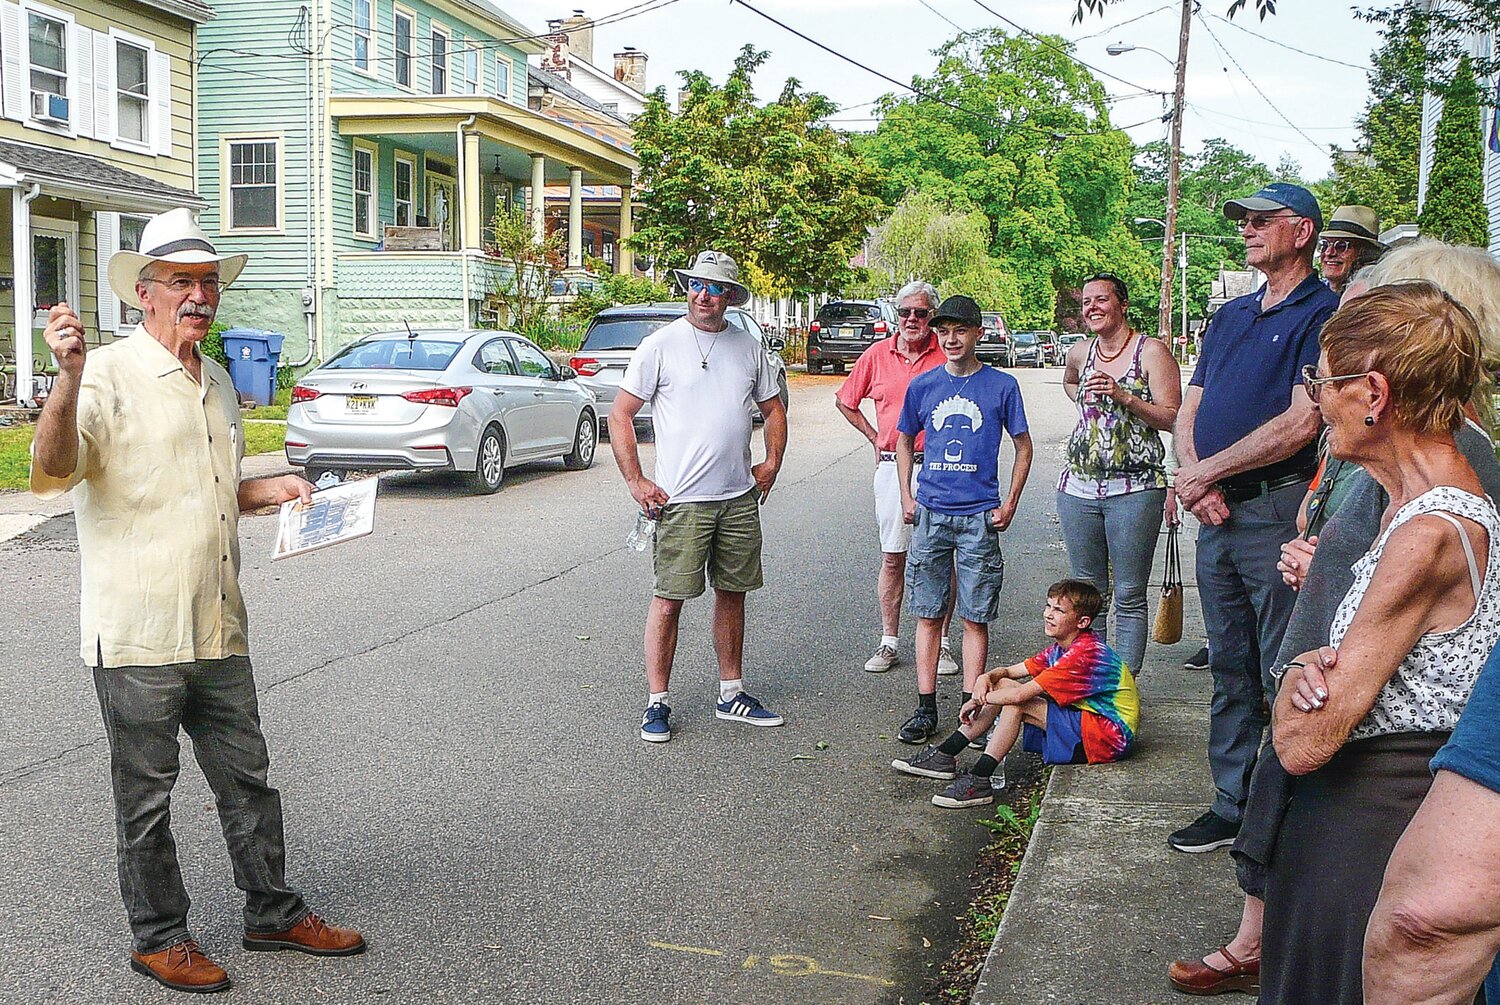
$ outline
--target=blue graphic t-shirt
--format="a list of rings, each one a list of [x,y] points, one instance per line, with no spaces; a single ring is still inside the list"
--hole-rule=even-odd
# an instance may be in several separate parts
[[[914,436],[925,430],[925,455],[918,482],[917,503],[933,511],[953,515],[968,515],[999,507],[1001,503],[998,472],[998,457],[1003,432],[1008,431],[1013,438],[1028,431],[1019,384],[1013,376],[986,365],[965,379],[952,376],[944,365],[915,377],[908,387],[898,426],[900,432]]]

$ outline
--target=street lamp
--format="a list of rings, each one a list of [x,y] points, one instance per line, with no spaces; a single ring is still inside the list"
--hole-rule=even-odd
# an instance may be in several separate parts
[[[1150,52],[1158,56],[1175,68],[1175,63],[1168,56],[1153,48],[1118,41],[1107,46],[1105,51],[1112,56],[1116,56],[1138,50]]]

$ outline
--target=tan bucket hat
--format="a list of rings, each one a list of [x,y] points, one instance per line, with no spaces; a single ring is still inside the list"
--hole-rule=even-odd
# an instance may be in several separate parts
[[[674,276],[685,294],[688,290],[688,280],[694,279],[730,286],[728,306],[741,306],[749,300],[750,292],[746,286],[739,281],[737,262],[726,253],[708,250],[700,253],[690,268],[674,270]]]
[[[220,267],[220,284],[226,287],[240,275],[249,259],[247,254],[219,255],[189,209],[177,208],[153,217],[143,227],[139,251],[121,250],[114,253],[109,260],[107,268],[109,285],[122,302],[138,309],[144,308],[136,293],[135,286],[142,270],[157,261],[184,264],[218,263]]]
[[[1345,205],[1335,210],[1324,229],[1319,234],[1319,239],[1339,239],[1358,240],[1369,244],[1384,251],[1385,246],[1379,241],[1380,219],[1372,208],[1361,205]]]

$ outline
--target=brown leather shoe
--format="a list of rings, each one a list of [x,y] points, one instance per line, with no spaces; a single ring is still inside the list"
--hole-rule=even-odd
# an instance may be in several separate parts
[[[315,914],[310,912],[297,924],[285,931],[265,934],[245,933],[242,944],[247,951],[265,951],[294,950],[317,956],[345,956],[358,954],[366,949],[365,940],[357,930],[330,926]]]
[[[1210,966],[1200,959],[1178,960],[1170,964],[1168,976],[1175,990],[1191,995],[1210,996],[1233,992],[1258,993],[1260,989],[1260,958],[1242,961],[1237,959],[1223,946],[1217,950],[1230,962],[1231,967],[1222,970]]]
[[[225,970],[204,955],[195,941],[189,940],[159,951],[145,954],[133,951],[130,963],[132,970],[152,978],[168,988],[184,992],[203,993],[218,992],[229,988],[231,983]]]

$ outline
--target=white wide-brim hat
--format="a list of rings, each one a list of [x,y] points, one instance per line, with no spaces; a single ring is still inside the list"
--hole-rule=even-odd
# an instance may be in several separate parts
[[[726,253],[709,250],[700,253],[690,268],[674,270],[674,274],[685,295],[688,291],[688,279],[695,279],[722,284],[731,287],[727,306],[741,306],[749,300],[750,290],[738,279],[738,266],[734,259]]]
[[[122,302],[138,309],[144,309],[135,288],[142,270],[154,262],[189,264],[218,263],[220,285],[226,287],[240,275],[249,259],[247,254],[219,255],[188,209],[179,207],[153,217],[143,227],[139,251],[121,250],[114,253],[109,260],[107,269],[109,285]]]

